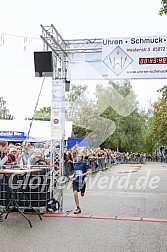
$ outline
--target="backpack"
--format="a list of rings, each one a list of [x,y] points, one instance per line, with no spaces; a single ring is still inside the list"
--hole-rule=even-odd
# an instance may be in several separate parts
[[[49,200],[47,204],[47,212],[52,213],[58,210],[59,210],[60,206],[59,200],[58,202],[55,198],[53,198]]]

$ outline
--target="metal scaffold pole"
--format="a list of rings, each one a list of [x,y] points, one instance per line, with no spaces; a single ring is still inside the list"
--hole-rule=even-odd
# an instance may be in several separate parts
[[[61,123],[62,131],[60,136],[52,138],[51,143],[51,164],[54,171],[54,156],[55,142],[59,142],[60,146],[59,155],[60,162],[59,169],[59,174],[60,182],[63,177],[65,173],[64,166],[64,151],[65,129],[65,84],[67,77],[66,78],[67,72],[67,63],[69,54],[80,53],[78,54],[87,53],[102,53],[102,39],[82,39],[64,40],[52,23],[50,26],[45,26],[41,25],[42,29],[42,33],[41,37],[44,44],[43,48],[52,50],[53,62],[53,69],[52,92],[53,97],[53,83],[56,79],[63,87],[62,94],[62,101],[64,98],[64,104],[61,105],[61,113],[63,113]],[[63,189],[59,189],[59,199],[60,207],[59,211],[62,212],[63,210]],[[55,108],[51,107],[51,121],[53,115],[52,111]],[[55,89],[54,90],[56,93]]]
[[[67,55],[65,51],[65,47],[66,47],[65,43],[63,39],[59,33],[53,25],[49,26],[45,26],[41,25],[42,29],[42,35],[41,37],[44,43],[44,48],[46,48],[46,46],[52,50],[53,64],[53,69],[52,90],[52,95],[53,93],[53,81],[56,80],[62,84],[63,86],[61,95],[63,100],[65,97],[65,87],[64,85],[66,77],[66,59]],[[62,129],[62,134],[57,139],[52,137],[51,142],[51,160],[50,162],[53,169],[53,173],[54,173],[54,169],[55,149],[55,142],[59,142],[60,147],[59,148],[59,161],[60,159],[59,168],[59,178],[61,178],[64,174],[64,141],[65,131],[64,133],[65,127],[65,108],[63,104],[62,105],[61,109],[62,117],[61,125]],[[60,189],[59,192],[59,200],[58,198],[60,205],[59,212],[63,212],[63,189]],[[52,110],[53,108],[51,106],[51,114],[52,116]],[[53,119],[51,116],[51,121]]]

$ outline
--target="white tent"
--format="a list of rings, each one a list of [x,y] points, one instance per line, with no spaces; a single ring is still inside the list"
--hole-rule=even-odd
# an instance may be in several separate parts
[[[32,122],[32,126],[30,132],[30,136],[41,139],[42,140],[50,140],[51,138],[51,122],[49,121],[41,121],[35,120]],[[25,120],[0,120],[0,131],[18,131],[25,132],[26,134],[28,133],[31,121]],[[70,121],[66,121],[65,124],[65,140],[69,139],[67,138],[70,137],[71,137],[72,131],[72,122]]]

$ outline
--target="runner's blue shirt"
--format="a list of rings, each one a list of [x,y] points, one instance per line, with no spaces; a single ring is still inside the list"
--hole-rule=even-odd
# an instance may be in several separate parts
[[[74,182],[83,183],[85,180],[84,181],[85,177],[86,176],[81,177],[80,175],[83,173],[88,172],[86,171],[92,167],[86,163],[86,162],[82,160],[81,162],[75,162],[74,165],[74,176],[73,180]]]

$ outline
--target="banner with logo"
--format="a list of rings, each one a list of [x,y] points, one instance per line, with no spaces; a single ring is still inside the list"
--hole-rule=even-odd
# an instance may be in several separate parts
[[[52,94],[51,113],[51,138],[57,140],[61,140],[64,138],[65,130],[65,81],[63,80],[52,80]]]
[[[166,79],[167,73],[167,35],[158,35],[154,36],[144,36],[120,37],[108,38],[102,39],[101,44],[101,52],[100,52],[94,48],[94,52],[76,52],[70,53],[68,54],[67,77],[68,80],[102,80],[137,79]],[[88,48],[85,46],[85,50]]]

